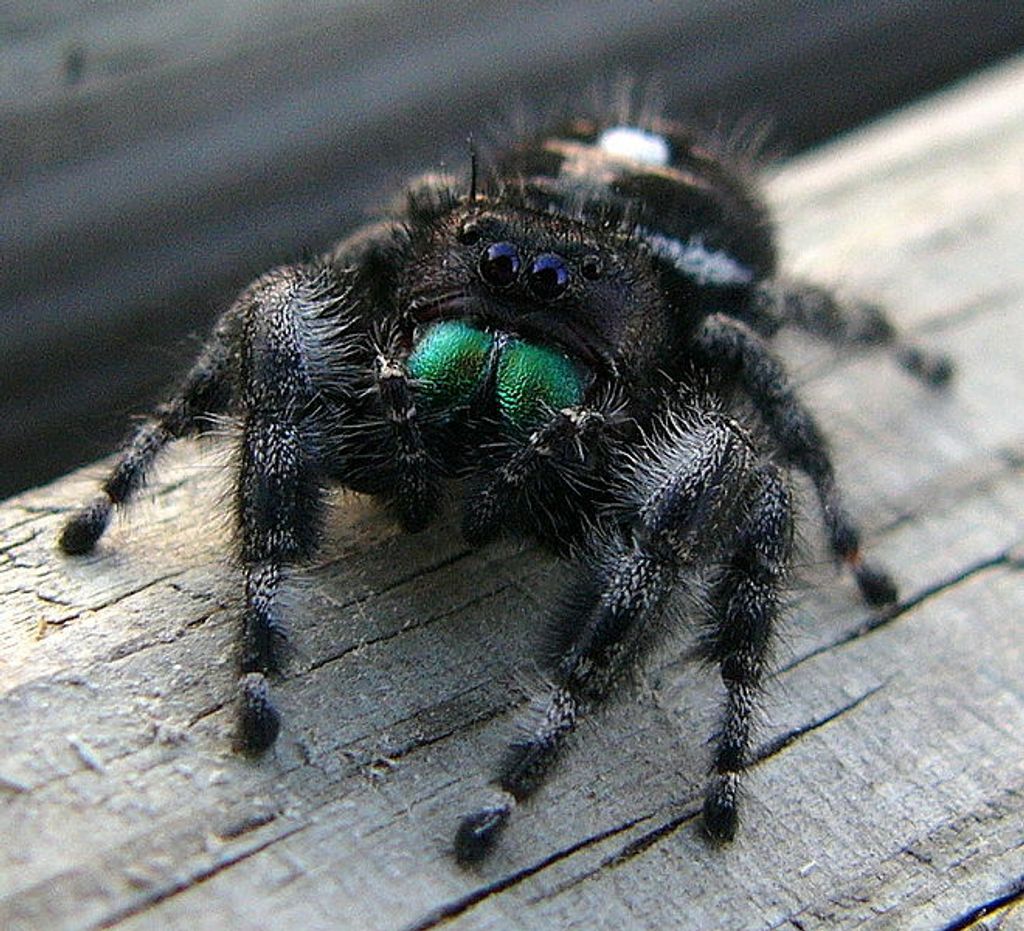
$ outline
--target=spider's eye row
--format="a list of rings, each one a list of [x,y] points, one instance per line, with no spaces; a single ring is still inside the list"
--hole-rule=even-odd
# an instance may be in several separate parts
[[[530,261],[525,273],[526,285],[535,297],[544,301],[554,300],[565,292],[570,282],[570,272],[566,260],[556,253],[541,253]],[[479,273],[484,281],[493,288],[503,289],[511,286],[516,280],[521,270],[523,261],[515,245],[505,240],[488,245],[482,252],[478,264]],[[594,256],[584,260],[582,271],[585,277],[592,279],[600,276],[601,270],[598,258]],[[468,231],[464,228],[462,236]]]
[[[544,253],[535,257],[529,267],[527,274],[527,282],[530,289],[537,298],[548,301],[558,298],[565,291],[569,283],[569,271],[563,258],[553,253]]]
[[[526,287],[541,301],[552,301],[564,294],[569,285],[569,267],[565,259],[553,252],[543,252],[530,260],[525,272]],[[481,279],[493,288],[509,288],[519,276],[522,263],[519,253],[513,243],[491,243],[481,252],[478,267]],[[599,278],[602,270],[598,256],[587,256],[581,268],[585,278],[592,280]],[[464,236],[469,227],[463,229]]]
[[[487,247],[482,254],[479,261],[479,270],[484,281],[493,287],[502,288],[510,286],[515,280],[520,270],[521,262],[517,249],[513,244],[506,242],[496,242]]]

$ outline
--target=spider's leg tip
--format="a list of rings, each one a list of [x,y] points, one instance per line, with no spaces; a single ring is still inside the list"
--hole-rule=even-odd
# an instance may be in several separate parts
[[[739,821],[737,800],[738,778],[737,773],[722,773],[717,776],[709,787],[703,807],[703,827],[707,836],[717,842],[729,842],[735,838]]]
[[[902,348],[898,355],[900,364],[911,374],[932,388],[944,388],[952,381],[955,374],[955,366],[950,357],[942,353],[929,351],[915,346],[908,346]]]
[[[501,830],[507,822],[511,809],[508,803],[485,808],[464,818],[457,831],[454,844],[456,860],[463,865],[470,865],[481,862],[492,849]]]
[[[241,706],[238,720],[237,745],[241,752],[250,755],[259,755],[271,747],[277,738],[280,728],[280,715],[270,700],[268,687],[265,676],[261,673],[252,672],[245,675],[241,681]]]
[[[896,583],[886,571],[869,563],[862,563],[855,567],[855,576],[863,598],[867,604],[873,607],[879,607],[895,603],[898,598],[898,589]]]
[[[82,555],[91,551],[109,523],[112,507],[110,500],[106,495],[101,495],[77,511],[65,524],[58,538],[58,545],[66,555]]]
[[[930,387],[939,388],[943,388],[950,384],[954,378],[956,369],[954,364],[948,356],[940,355],[935,357],[925,376]]]

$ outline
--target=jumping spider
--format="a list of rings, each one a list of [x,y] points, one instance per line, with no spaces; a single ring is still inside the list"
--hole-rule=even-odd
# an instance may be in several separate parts
[[[935,386],[949,378],[950,363],[902,343],[878,307],[841,303],[820,287],[778,278],[771,223],[746,173],[681,126],[653,120],[639,127],[582,120],[498,154],[478,186],[476,158],[468,185],[437,174],[414,181],[395,215],[358,231],[318,259],[276,269],[251,284],[225,313],[182,385],[127,442],[98,496],[71,517],[59,538],[64,553],[89,552],[108,524],[113,507],[128,503],[166,442],[204,432],[226,414],[240,423],[234,503],[246,601],[241,626],[241,743],[251,753],[273,745],[280,725],[264,678],[277,670],[285,628],[278,597],[290,569],[315,557],[323,533],[325,486],[333,483],[383,499],[407,531],[421,530],[435,517],[446,490],[459,489],[463,535],[475,545],[509,532],[538,540],[572,564],[576,582],[552,619],[557,644],[545,714],[511,748],[497,775],[495,801],[461,821],[454,844],[460,861],[474,861],[487,853],[515,805],[534,793],[581,715],[605,698],[633,663],[674,588],[688,589],[703,602],[694,619],[702,658],[719,666],[726,692],[723,720],[714,739],[703,817],[710,837],[731,840],[737,828],[737,793],[792,549],[791,467],[806,473],[817,492],[833,554],[852,571],[868,604],[892,603],[897,591],[888,574],[861,557],[857,528],[843,506],[824,438],[766,342],[787,323],[814,332],[840,347],[888,344],[906,369]]]

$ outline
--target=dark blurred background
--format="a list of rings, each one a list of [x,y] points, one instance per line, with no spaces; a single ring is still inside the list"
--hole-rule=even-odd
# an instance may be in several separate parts
[[[630,0],[522,0],[510,5],[461,0],[446,3],[201,0],[124,3],[105,0],[24,0],[0,4],[0,495],[34,485],[107,452],[185,367],[215,315],[248,280],[271,265],[322,248],[356,224],[408,174],[426,168],[466,165],[466,136],[485,132],[525,102],[540,107],[568,103],[625,72],[659,84],[668,113],[713,125],[771,122],[770,149],[793,154],[1024,48],[1024,4],[1014,0],[756,0],[661,2]]]

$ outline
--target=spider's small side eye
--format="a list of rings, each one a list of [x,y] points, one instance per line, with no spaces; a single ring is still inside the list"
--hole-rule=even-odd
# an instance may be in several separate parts
[[[553,253],[544,253],[536,257],[529,267],[527,280],[530,289],[534,295],[542,300],[552,300],[560,296],[567,289],[569,282],[569,271],[563,258]]]
[[[604,270],[602,261],[600,257],[596,255],[586,255],[581,262],[581,272],[583,276],[589,280],[598,280],[602,275]]]
[[[479,262],[479,271],[485,282],[496,288],[504,288],[510,286],[518,275],[521,265],[521,260],[515,246],[507,242],[499,242],[489,245],[481,256]]]
[[[458,239],[461,244],[470,245],[477,243],[481,237],[481,231],[480,224],[474,220],[467,220],[461,227],[458,232]]]

